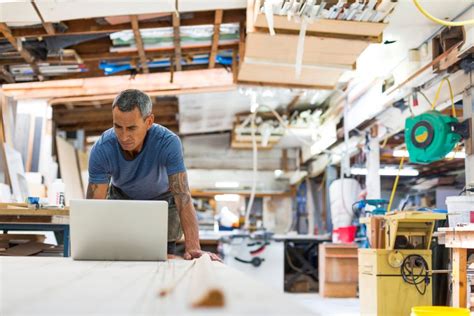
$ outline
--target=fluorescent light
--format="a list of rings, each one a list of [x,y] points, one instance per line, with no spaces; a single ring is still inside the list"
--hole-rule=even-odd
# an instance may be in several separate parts
[[[447,156],[446,154],[445,158],[452,159],[465,159],[466,157],[466,153],[463,151],[459,151],[455,152],[450,152]]]
[[[405,157],[405,158],[409,157],[409,154],[407,150],[403,150],[395,149],[397,150],[393,150],[392,156],[395,157]]]
[[[216,188],[238,188],[239,186],[239,182],[231,181],[224,181],[220,182],[216,182],[215,185]]]
[[[215,195],[214,197],[216,201],[223,202],[238,202],[240,199],[240,195],[234,194],[223,194],[221,195]]]
[[[465,159],[466,156],[465,151],[455,151],[457,152],[452,151],[445,156],[445,158],[450,159]],[[399,157],[399,158],[403,157],[408,158],[409,156],[409,154],[407,150],[393,150],[392,155],[394,157]]]
[[[382,176],[396,176],[398,173],[398,168],[396,167],[385,167],[379,169],[379,175]],[[400,176],[417,176],[419,175],[419,171],[413,168],[403,168],[400,172]],[[369,171],[365,168],[352,167],[354,168],[351,168],[351,174],[354,175],[367,175]]]
[[[283,175],[283,171],[278,169],[276,170],[274,170],[274,174],[275,178],[278,178],[282,176]]]

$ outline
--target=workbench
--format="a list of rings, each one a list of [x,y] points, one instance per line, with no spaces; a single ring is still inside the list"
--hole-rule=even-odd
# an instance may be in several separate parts
[[[224,290],[226,305],[222,308],[209,309],[205,308],[192,309],[188,304],[190,278],[182,278],[173,292],[165,297],[158,297],[159,290],[168,283],[174,281],[192,262],[173,258],[165,262],[122,262],[100,261],[74,261],[69,258],[35,257],[2,257],[0,261],[0,315],[159,315],[314,315],[292,301],[290,297],[283,295],[261,283],[255,281],[246,275],[221,263],[211,262],[214,280]]]
[[[0,231],[4,231],[4,233],[8,233],[8,231],[45,231],[62,232],[62,244],[64,245],[63,256],[68,257],[70,253],[69,244],[69,208],[59,209],[28,209],[24,203],[0,203]]]
[[[467,249],[474,249],[474,226],[473,224],[461,227],[438,228],[438,237],[441,243],[444,239],[445,247],[452,248],[452,303],[454,307],[467,307]]]

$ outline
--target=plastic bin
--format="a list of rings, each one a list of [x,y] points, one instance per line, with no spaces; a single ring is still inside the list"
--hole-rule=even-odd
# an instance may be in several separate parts
[[[448,219],[450,227],[455,227],[459,224],[463,223],[468,225],[470,222],[471,211],[474,212],[474,196],[450,196],[452,197],[447,197],[446,202],[448,210]]]

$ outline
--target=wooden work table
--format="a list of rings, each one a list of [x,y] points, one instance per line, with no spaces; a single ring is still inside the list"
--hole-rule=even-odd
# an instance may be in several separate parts
[[[175,259],[164,262],[142,262],[74,261],[69,258],[25,257],[0,257],[0,315],[145,315],[314,315],[295,303],[288,297],[269,288],[238,271],[218,262],[212,262],[212,269],[216,284],[224,290],[226,305],[222,308],[193,308],[187,305],[192,277],[183,277],[172,293],[166,297],[158,297],[159,290],[180,276],[192,262]]]

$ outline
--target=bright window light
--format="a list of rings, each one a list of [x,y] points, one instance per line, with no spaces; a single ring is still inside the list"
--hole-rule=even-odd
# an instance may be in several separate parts
[[[221,202],[237,202],[240,200],[240,196],[236,194],[224,194],[220,195],[215,195],[215,200]]]
[[[238,188],[239,186],[239,182],[231,181],[224,181],[220,182],[216,182],[215,185],[216,188]]]
[[[465,151],[457,151],[455,152],[453,151],[448,154],[447,154],[445,158],[450,159],[465,159],[466,156]],[[407,150],[393,150],[392,156],[401,158],[402,157],[408,158],[409,156],[409,154]]]
[[[393,150],[392,156],[395,157],[405,157],[405,158],[409,157],[409,154],[407,150],[403,150],[395,149],[397,150]]]
[[[392,167],[388,167],[380,168],[379,171],[379,175],[382,176],[396,176],[398,173],[398,168],[394,166]],[[417,176],[419,175],[419,171],[413,168],[403,168],[400,172],[400,176]],[[365,168],[352,167],[354,168],[351,168],[351,174],[354,175],[367,175],[369,171]]]

